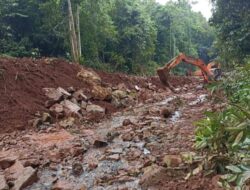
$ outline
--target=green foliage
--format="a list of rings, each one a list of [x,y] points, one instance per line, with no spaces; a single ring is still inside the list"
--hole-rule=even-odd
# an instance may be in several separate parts
[[[228,97],[229,103],[228,107],[222,112],[208,113],[206,115],[207,117],[197,123],[196,138],[196,148],[205,151],[209,155],[225,155],[231,164],[232,165],[226,167],[227,162],[221,164],[225,168],[221,171],[226,171],[229,173],[224,178],[221,183],[224,187],[228,187],[230,185],[236,186],[241,188],[244,187],[246,181],[250,179],[249,171],[249,161],[250,157],[249,153],[250,147],[250,88],[249,84],[250,68],[250,63],[243,67],[237,67],[234,72],[230,73],[224,81],[219,85],[217,90],[224,90]]]
[[[227,65],[231,65],[235,62],[242,63],[246,62],[243,60],[250,55],[250,26],[249,22],[250,16],[250,1],[240,0],[213,0],[214,7],[214,11],[213,17],[211,20],[212,25],[216,28],[218,36],[217,40],[215,44],[219,51],[220,56],[229,64]]]
[[[75,5],[80,4],[80,24],[82,53],[83,55],[81,63],[95,68],[141,74],[154,74],[156,67],[160,64],[164,64],[180,52],[184,52],[191,55],[203,58],[206,61],[211,58],[208,55],[208,50],[211,46],[214,36],[213,31],[205,19],[200,13],[193,12],[187,0],[183,0],[176,2],[171,1],[164,5],[160,5],[153,0],[72,0],[73,11],[77,10]],[[48,0],[44,1],[28,0],[0,0],[0,54],[6,54],[19,57],[28,56],[52,56],[70,58],[69,54],[70,50],[68,22],[68,9],[66,0]],[[183,73],[186,70],[181,68],[179,72]]]

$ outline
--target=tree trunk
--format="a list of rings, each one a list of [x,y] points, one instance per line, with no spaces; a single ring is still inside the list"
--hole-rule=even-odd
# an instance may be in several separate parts
[[[77,5],[76,18],[76,23],[77,37],[77,41],[79,57],[83,56],[82,55],[81,41],[80,26],[80,5]]]
[[[69,23],[69,30],[71,46],[71,52],[73,59],[74,62],[79,62],[79,57],[80,59],[79,52],[77,43],[77,38],[76,34],[75,25],[72,9],[71,0],[67,0],[68,4]]]

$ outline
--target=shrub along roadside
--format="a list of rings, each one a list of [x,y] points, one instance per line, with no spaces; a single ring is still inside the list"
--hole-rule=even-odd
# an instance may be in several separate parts
[[[250,120],[250,63],[243,67],[238,67],[231,73],[218,85],[212,87],[212,92],[220,91],[222,90],[227,95],[228,105],[222,112],[210,112],[206,113],[206,118],[197,122],[196,124],[197,128],[196,133],[196,148],[205,152],[208,158],[211,157],[214,159],[207,159],[213,162],[209,169],[224,175],[220,181],[220,185],[229,190],[232,186],[241,189],[245,189],[250,179]],[[217,96],[216,98],[223,99]]]

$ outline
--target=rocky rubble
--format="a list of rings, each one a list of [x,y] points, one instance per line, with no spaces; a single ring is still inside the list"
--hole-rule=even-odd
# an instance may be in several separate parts
[[[42,92],[46,98],[43,102],[47,109],[36,113],[34,120],[30,121],[36,130],[17,131],[0,135],[1,142],[0,151],[9,153],[0,157],[0,189],[21,189],[34,190],[43,189],[66,190],[82,190],[91,189],[95,190],[106,189],[114,190],[137,189],[191,189],[192,184],[200,180],[185,181],[191,170],[197,168],[199,162],[192,146],[194,141],[193,137],[194,133],[193,121],[202,117],[202,112],[210,108],[210,103],[206,96],[206,91],[202,89],[196,89],[196,83],[183,86],[176,90],[179,94],[174,94],[168,90],[158,87],[154,81],[143,80],[139,77],[127,77],[125,81],[120,75],[112,84],[107,84],[97,73],[90,70],[82,69],[77,76],[82,83],[87,84],[88,88],[83,88],[79,86],[63,87],[59,85],[53,88],[43,88]],[[113,113],[108,111],[111,104],[115,108]],[[198,190],[210,186],[206,185],[198,186]],[[105,80],[113,75],[106,76],[103,74]],[[132,78],[137,84],[130,82]],[[141,85],[140,81],[147,81]]]
[[[63,127],[66,128],[74,125],[75,119],[90,120],[100,119],[104,118],[107,113],[106,108],[96,104],[92,102],[98,100],[106,101],[110,101],[116,108],[127,107],[135,102],[135,97],[132,97],[128,92],[120,90],[113,90],[102,87],[94,88],[93,87],[94,91],[92,91],[93,96],[85,95],[82,89],[76,90],[72,87],[71,87],[66,90],[60,87],[56,88],[44,88],[44,92],[48,99],[45,103],[46,107],[49,109],[49,113],[37,114],[38,118],[33,120],[33,127],[41,129],[47,128],[50,125],[54,124],[61,120],[58,124]]]
[[[31,185],[38,180],[37,171],[37,170],[31,167],[30,166],[26,167],[15,157],[11,156],[7,154],[2,154],[1,157],[0,163],[0,167],[3,169],[2,174],[0,174],[0,190],[10,190],[8,189],[16,190],[20,190],[25,188],[30,185]]]

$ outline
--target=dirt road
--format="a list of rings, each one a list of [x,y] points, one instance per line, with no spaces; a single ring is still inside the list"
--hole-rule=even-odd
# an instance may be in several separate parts
[[[55,120],[47,125],[40,125],[38,129],[27,128],[23,131],[16,130],[12,132],[0,134],[0,176],[6,184],[14,189],[43,190],[55,189],[69,190],[73,189],[78,190],[90,189],[97,190],[106,189],[110,190],[141,189],[216,189],[216,182],[212,179],[199,174],[188,179],[184,179],[191,170],[193,166],[184,159],[188,155],[198,156],[193,147],[195,127],[193,123],[203,117],[203,112],[211,109],[211,103],[206,90],[202,88],[200,81],[195,79],[188,79],[192,82],[176,85],[176,95],[168,90],[154,85],[146,79],[138,78],[130,78],[126,76],[117,75],[116,80],[112,79],[112,86],[122,86],[130,94],[134,94],[133,87],[137,91],[134,100],[121,109],[115,109],[106,116],[99,119],[86,120],[84,113],[76,119],[72,119],[72,115],[66,117],[62,120]],[[114,102],[97,101],[99,106],[111,106]],[[99,73],[107,84],[110,79],[105,73]],[[92,100],[89,106],[93,106],[96,101]],[[128,80],[139,82],[134,84]],[[117,93],[117,87],[112,91]]]

